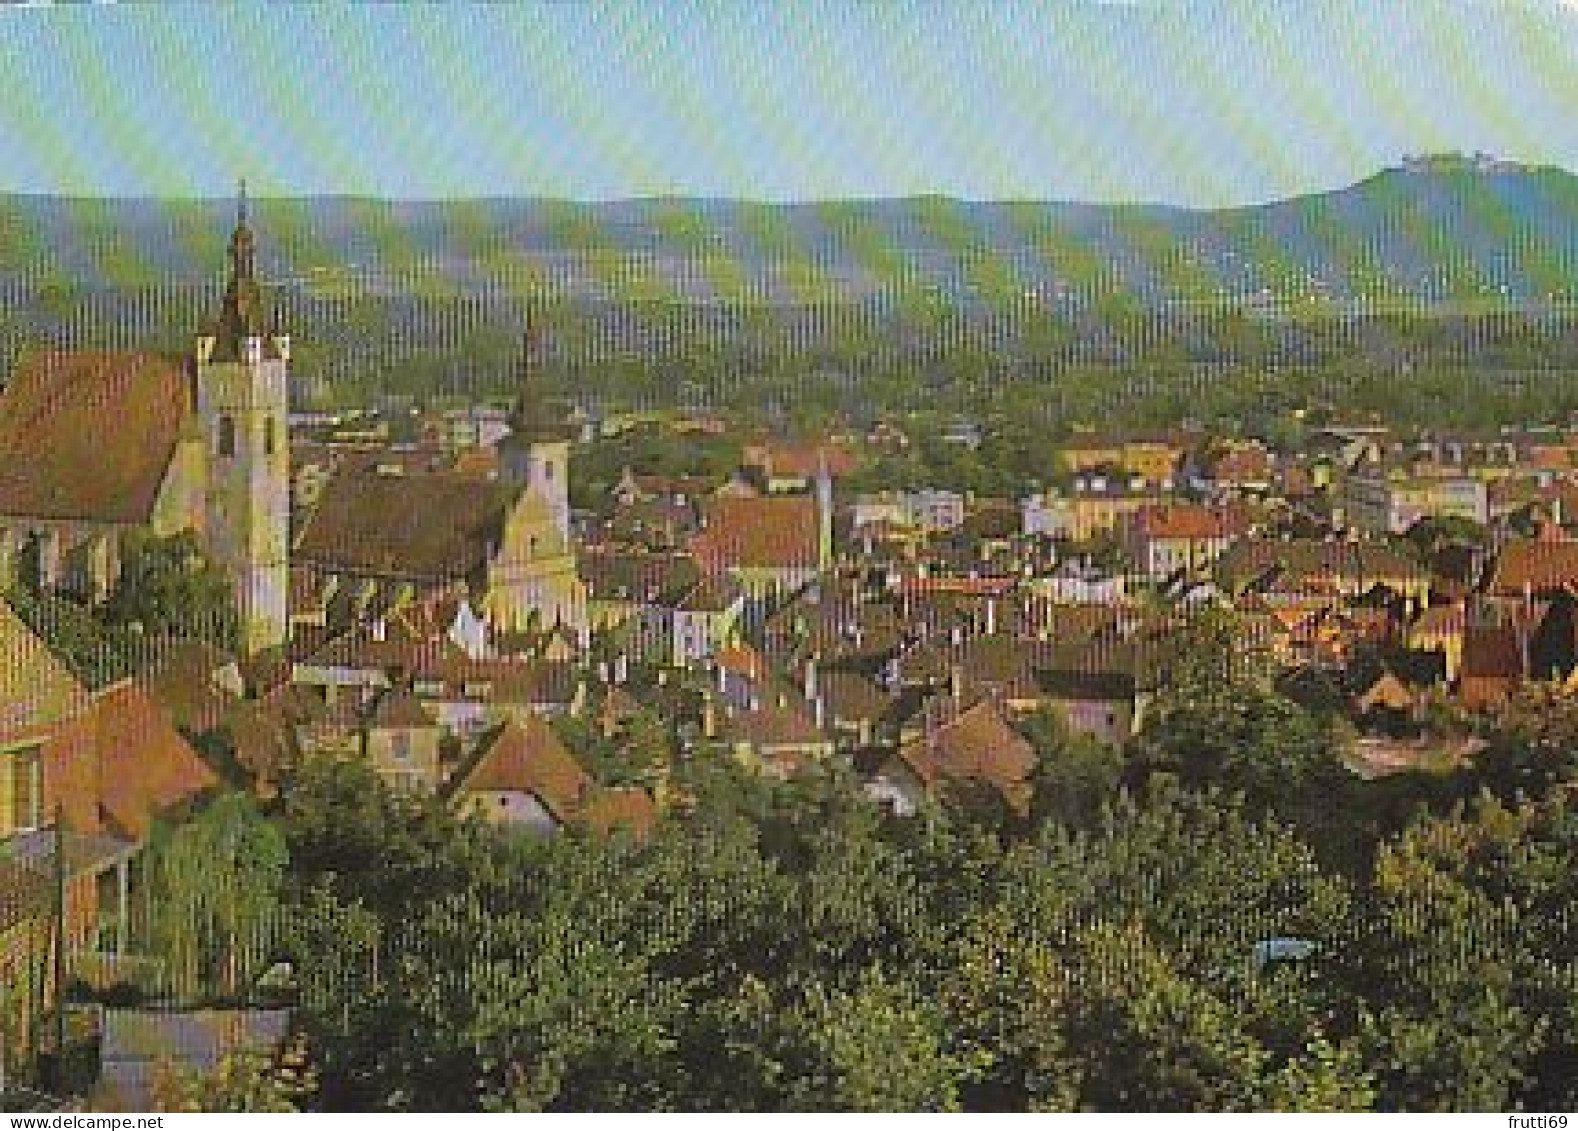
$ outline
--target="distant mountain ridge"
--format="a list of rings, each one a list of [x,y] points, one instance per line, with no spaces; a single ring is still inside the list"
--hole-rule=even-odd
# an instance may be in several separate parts
[[[1209,210],[1161,205],[1060,202],[975,202],[936,197],[784,204],[665,197],[589,204],[538,198],[408,202],[332,197],[257,200],[252,203],[262,273],[286,287],[660,297],[697,301],[750,297],[767,302],[922,291],[968,303],[1127,293],[1148,302],[1248,303],[1392,296],[1426,300],[1489,296],[1530,303],[1578,297],[1578,177],[1561,169],[1448,156],[1410,160],[1345,188],[1267,204]],[[218,200],[83,199],[0,195],[0,284],[21,295],[43,288],[127,290],[211,284],[220,274],[234,205]]]

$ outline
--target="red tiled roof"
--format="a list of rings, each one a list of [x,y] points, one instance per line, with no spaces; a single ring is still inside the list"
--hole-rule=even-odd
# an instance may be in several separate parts
[[[46,791],[53,776],[55,784],[52,799],[65,805],[69,822],[76,831],[97,831],[106,820],[113,829],[136,839],[146,835],[158,814],[217,785],[219,780],[142,688],[128,680],[97,695],[85,713],[62,728],[46,749]]]
[[[781,569],[794,568],[817,569],[820,559],[820,524],[816,500],[808,496],[770,496],[757,498],[712,498],[705,503],[706,526],[692,541],[692,551],[705,568],[714,570],[735,567]]]
[[[22,355],[0,397],[0,515],[139,524],[150,519],[178,439],[190,411],[190,381],[178,363],[153,353],[40,351]]]
[[[747,465],[757,466],[770,476],[790,476],[809,479],[816,476],[825,462],[830,477],[836,478],[850,475],[860,464],[856,453],[843,446],[827,444],[819,446],[796,446],[777,444],[761,444],[746,450],[745,459]]]
[[[484,739],[466,765],[456,775],[447,791],[451,794],[487,792],[519,792],[534,795],[561,824],[578,816],[594,783],[545,721],[532,715],[520,720],[510,718]]]
[[[1216,509],[1186,504],[1164,504],[1141,508],[1135,518],[1135,528],[1140,535],[1153,539],[1212,540],[1240,537],[1248,530],[1247,519],[1241,511]]]

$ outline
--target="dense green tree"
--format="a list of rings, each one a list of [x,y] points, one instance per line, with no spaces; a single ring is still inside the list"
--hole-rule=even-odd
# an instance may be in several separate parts
[[[120,574],[102,609],[106,623],[131,627],[148,635],[172,635],[204,640],[227,648],[235,644],[237,623],[232,586],[224,571],[206,560],[194,534],[184,533],[165,538],[130,534],[123,545]]]
[[[246,992],[271,959],[289,857],[283,836],[246,795],[228,792],[211,801],[193,820],[161,832],[153,841],[147,866],[150,945],[166,966],[175,992],[182,997],[217,995],[232,998]]]

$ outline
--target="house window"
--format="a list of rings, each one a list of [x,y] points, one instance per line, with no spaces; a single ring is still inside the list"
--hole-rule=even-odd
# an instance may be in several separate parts
[[[411,760],[411,735],[404,732],[396,732],[391,737],[391,756],[394,761],[403,763]]]
[[[545,461],[542,466],[543,474],[544,481],[552,481],[554,477],[554,464],[550,461]]]
[[[217,446],[219,455],[223,457],[234,457],[236,448],[236,430],[234,418],[228,415],[222,415],[218,423],[218,437]]]
[[[13,833],[38,828],[42,823],[42,763],[39,749],[34,747],[11,752],[5,756],[5,763],[0,766],[9,776],[9,831]]]

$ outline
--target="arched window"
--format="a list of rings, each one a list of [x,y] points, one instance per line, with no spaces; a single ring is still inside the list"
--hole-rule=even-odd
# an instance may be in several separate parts
[[[218,431],[218,454],[223,457],[234,457],[236,448],[236,431],[234,418],[228,415],[224,415],[219,418]]]

